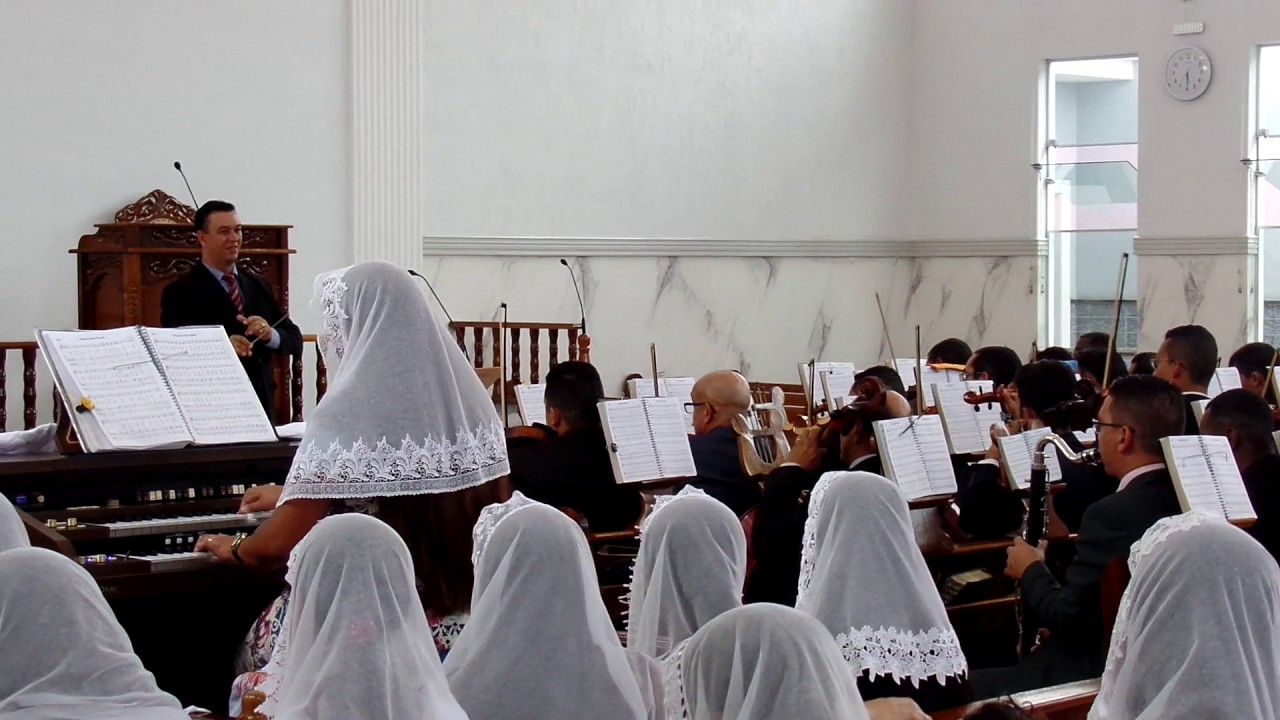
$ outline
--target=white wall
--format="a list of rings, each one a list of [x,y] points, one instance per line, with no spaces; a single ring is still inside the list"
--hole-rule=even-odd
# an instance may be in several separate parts
[[[347,3],[342,0],[226,1],[155,0],[103,3],[4,0],[0,10],[0,204],[0,245],[8,268],[0,292],[6,312],[0,315],[0,339],[29,340],[33,327],[76,327],[75,264],[67,250],[121,207],[158,187],[181,199],[187,194],[171,163],[181,160],[199,199],[223,198],[237,204],[244,222],[294,224],[290,244],[299,251],[291,260],[292,312],[305,333],[318,327],[308,303],[312,278],[319,271],[346,263],[350,255]],[[11,398],[10,429],[16,423]]]

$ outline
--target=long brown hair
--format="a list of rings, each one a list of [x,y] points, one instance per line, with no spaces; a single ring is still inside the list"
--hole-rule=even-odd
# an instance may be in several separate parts
[[[472,562],[472,531],[482,509],[491,504],[504,502],[510,494],[507,478],[503,477],[477,486],[453,492],[380,498],[378,502],[378,515],[400,535],[410,550],[421,600],[429,616],[440,617],[466,611],[470,605],[474,577]]]

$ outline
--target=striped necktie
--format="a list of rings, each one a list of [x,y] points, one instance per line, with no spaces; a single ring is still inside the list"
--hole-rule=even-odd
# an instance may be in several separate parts
[[[222,276],[227,286],[228,293],[232,301],[240,313],[244,313],[244,299],[239,286],[237,279],[234,274],[227,273]]]

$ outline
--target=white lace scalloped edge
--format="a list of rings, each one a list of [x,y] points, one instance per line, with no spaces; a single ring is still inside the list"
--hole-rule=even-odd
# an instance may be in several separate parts
[[[291,499],[332,499],[381,497],[448,492],[467,488],[510,474],[505,449],[505,432],[497,422],[489,426],[461,432],[455,442],[426,438],[419,442],[407,436],[395,447],[384,436],[371,447],[360,440],[348,447],[336,442],[323,449],[312,440],[298,450],[286,481],[281,502]]]
[[[342,321],[349,318],[342,305],[348,287],[343,279],[346,268],[329,273],[319,279],[319,297],[322,320],[322,330],[317,340],[322,357],[332,350],[336,359],[340,362],[345,352],[345,343],[342,330]],[[337,368],[333,367],[330,371],[336,373]]]
[[[650,525],[654,516],[661,510],[677,499],[691,497],[708,496],[706,492],[689,484],[676,493],[656,497],[650,511],[641,521],[637,540],[638,546],[643,547],[644,536]],[[627,618],[626,630],[630,639],[633,630],[632,623],[632,615],[629,611],[632,598],[632,589],[635,583],[635,575],[639,556],[639,552],[632,562],[630,580],[625,586],[625,593],[618,599],[625,609],[624,613]]]
[[[945,682],[945,678],[964,676],[969,671],[956,634],[950,629],[933,628],[920,632],[901,631],[896,628],[883,628],[875,629],[865,626],[837,634],[836,640],[849,666],[857,673],[868,672],[872,680],[881,676],[892,676],[897,683],[909,678],[917,688],[920,682],[935,678],[940,682]]]
[[[688,640],[680,642],[667,656],[660,660],[662,670],[665,717],[669,720],[678,720],[688,718],[688,714],[683,682],[683,659]]]
[[[506,502],[487,506],[482,510],[473,530],[473,545],[472,558],[473,566],[477,566],[484,551],[500,523],[519,509],[541,504],[526,497],[520,491],[515,491]]]
[[[817,483],[810,496],[808,514],[804,526],[801,553],[800,571],[797,589],[796,607],[800,607],[806,598],[815,572],[817,555],[816,540],[819,511],[830,483],[830,475],[824,475]]]

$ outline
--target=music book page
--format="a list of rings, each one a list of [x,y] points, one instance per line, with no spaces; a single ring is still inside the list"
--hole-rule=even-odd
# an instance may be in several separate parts
[[[275,431],[224,329],[220,327],[188,327],[184,328],[140,328],[154,350],[156,361],[167,380],[195,443],[201,445],[277,441]]]
[[[1208,400],[1198,400],[1191,403],[1191,408],[1197,424],[1197,427],[1203,420],[1204,413],[1210,401]]]
[[[962,382],[961,373],[947,369],[935,369],[912,358],[899,358],[894,360],[894,366],[900,375],[905,387],[917,386],[925,391],[924,396],[927,407],[935,407],[935,401],[930,387],[934,384],[957,383]],[[921,372],[923,377],[917,377]]]
[[[1226,367],[1224,368],[1217,368],[1211,378],[1207,388],[1206,394],[1211,399],[1227,390],[1236,389],[1240,389],[1242,386],[1241,378],[1238,369],[1233,367]]]
[[[1257,518],[1227,438],[1222,436],[1174,436],[1161,439],[1161,443],[1180,503],[1184,511],[1197,510],[1220,516],[1228,520],[1256,520]]]
[[[984,453],[991,447],[990,426],[1002,421],[1002,406],[996,402],[971,405],[963,399],[967,391],[979,394],[993,392],[993,381],[989,381],[932,384],[932,394],[944,427],[951,454],[965,454]]]
[[[1049,427],[1023,431],[1019,434],[996,438],[1000,448],[1002,464],[1011,487],[1017,490],[1029,488],[1029,483],[1035,447],[1040,440],[1053,432]],[[1062,471],[1056,446],[1048,446],[1046,450],[1047,481],[1051,483],[1062,481]]]
[[[522,421],[525,425],[546,424],[545,401],[545,384],[521,384],[515,386],[515,391],[518,408]]]
[[[854,363],[848,362],[816,362],[811,370],[809,363],[798,363],[797,368],[803,389],[806,394],[810,393],[810,385],[811,375],[815,386],[812,395],[815,404],[827,403],[828,409],[834,409],[834,398],[845,399],[851,395],[856,371]],[[828,397],[826,390],[828,386],[833,397]],[[822,378],[826,374],[826,383],[825,387]]]
[[[873,427],[886,476],[899,485],[908,500],[937,495],[954,494],[958,488],[941,419],[935,415],[925,415],[919,417],[877,421]]]
[[[691,401],[692,389],[697,379],[690,377],[664,377],[659,379],[658,389],[662,397],[670,397],[680,399],[682,411],[683,404]],[[644,378],[634,378],[626,382],[631,399],[644,398],[651,398],[655,396],[655,390],[653,380]],[[693,419],[691,413],[685,413],[684,423],[686,434],[691,434],[693,430]]]
[[[668,478],[691,477],[697,474],[684,423],[683,400],[672,397],[611,401],[601,401],[598,406],[616,479],[619,483],[638,482]]]
[[[87,452],[177,447],[187,445],[192,439],[173,397],[143,338],[135,327],[97,331],[36,331],[37,339],[82,445]],[[89,398],[94,405],[90,412],[76,412],[82,398]]]

